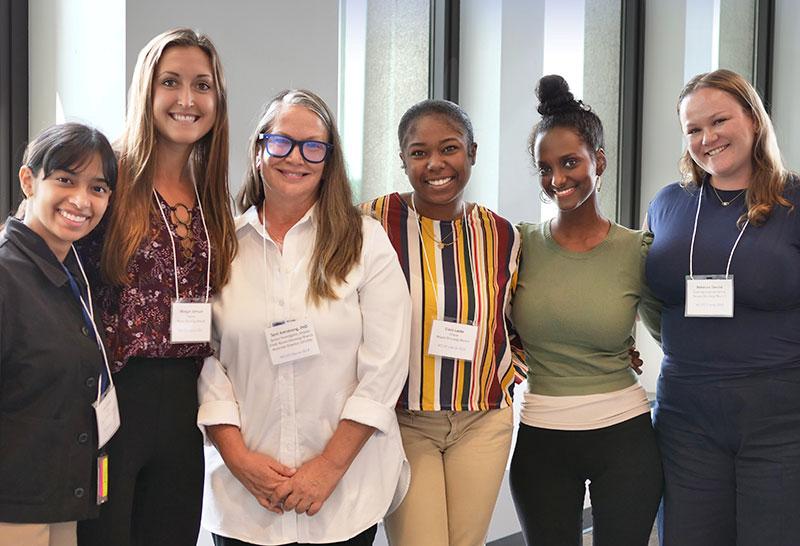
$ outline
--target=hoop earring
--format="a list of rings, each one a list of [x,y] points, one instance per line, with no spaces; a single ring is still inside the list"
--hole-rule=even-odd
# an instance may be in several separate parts
[[[602,180],[600,176],[598,174],[596,177],[595,191],[599,193],[601,189],[602,185]]]
[[[550,204],[553,202],[552,201],[549,196],[545,193],[543,189],[541,189],[539,193],[539,198],[542,203],[546,204]]]

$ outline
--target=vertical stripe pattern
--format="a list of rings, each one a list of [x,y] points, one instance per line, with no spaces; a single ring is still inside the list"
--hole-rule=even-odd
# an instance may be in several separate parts
[[[511,404],[513,386],[525,373],[523,352],[510,325],[510,302],[516,284],[520,247],[519,233],[507,220],[479,205],[473,207],[466,220],[440,221],[420,216],[420,226],[415,215],[399,194],[393,193],[362,205],[363,211],[381,222],[389,237],[400,261],[412,298],[412,343],[409,377],[398,404],[401,408],[429,411],[441,410],[472,411],[502,408]],[[474,324],[479,329],[474,361],[468,361],[430,355],[428,351],[432,322],[437,319]],[[436,240],[444,242],[442,249]]]

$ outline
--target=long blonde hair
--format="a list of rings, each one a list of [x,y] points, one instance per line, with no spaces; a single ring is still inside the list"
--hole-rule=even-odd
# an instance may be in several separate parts
[[[692,78],[684,87],[679,96],[677,107],[679,113],[682,101],[698,89],[707,88],[714,88],[725,92],[732,96],[753,119],[756,131],[751,158],[753,177],[746,193],[747,211],[740,221],[748,221],[754,225],[760,225],[767,221],[775,205],[781,205],[792,209],[791,203],[783,196],[786,184],[792,174],[784,166],[772,122],[757,92],[751,84],[740,75],[730,70],[721,69],[712,72],[700,74]],[[707,174],[691,157],[687,148],[681,157],[679,164],[685,185],[701,186]]]
[[[361,215],[353,204],[352,192],[347,177],[340,139],[331,111],[322,99],[311,91],[300,89],[282,91],[267,103],[256,127],[249,140],[249,165],[237,201],[240,212],[262,204],[265,198],[264,187],[256,160],[260,152],[259,133],[269,133],[280,114],[287,106],[298,105],[308,109],[321,119],[329,134],[329,143],[334,146],[325,163],[320,184],[315,216],[317,230],[312,257],[309,266],[309,282],[307,298],[311,303],[318,304],[323,300],[337,298],[332,283],[344,281],[347,275],[360,259],[362,240]]]
[[[230,207],[231,199],[228,187],[228,158],[229,136],[226,88],[218,53],[208,37],[189,28],[178,28],[163,33],[155,37],[140,51],[134,71],[129,93],[125,128],[116,145],[119,156],[119,180],[113,199],[114,204],[101,261],[103,273],[109,282],[119,285],[128,283],[127,267],[150,228],[150,213],[153,206],[153,178],[157,161],[156,145],[158,136],[153,117],[152,87],[157,65],[167,48],[183,46],[197,47],[209,56],[216,93],[216,112],[213,126],[207,134],[194,144],[189,161],[194,172],[209,235],[216,259],[212,263],[211,285],[218,290],[227,282],[230,274],[230,265],[236,251],[236,240]]]

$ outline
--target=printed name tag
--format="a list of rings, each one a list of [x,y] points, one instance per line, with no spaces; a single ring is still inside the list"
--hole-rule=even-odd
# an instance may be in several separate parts
[[[106,444],[119,428],[120,424],[120,418],[116,393],[113,383],[102,396],[100,400],[93,403],[96,415],[98,435],[98,449],[100,449]]]
[[[314,328],[310,320],[304,319],[284,322],[268,328],[265,331],[269,352],[274,365],[278,365],[308,357],[320,354]]]
[[[210,342],[211,336],[211,323],[212,315],[210,303],[179,302],[173,302],[171,309],[171,343],[175,344],[180,343],[206,343]]]
[[[725,318],[732,318],[734,314],[734,287],[732,275],[727,278],[721,275],[704,276],[686,277],[686,292],[685,317],[710,318],[714,317]]]
[[[472,361],[474,357],[478,331],[477,326],[440,320],[434,320],[432,325],[428,350],[428,354],[448,358]]]

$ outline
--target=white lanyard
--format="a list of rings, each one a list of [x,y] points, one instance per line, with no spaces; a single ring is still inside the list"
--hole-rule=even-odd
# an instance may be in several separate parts
[[[700,189],[692,236],[690,248],[689,265],[689,276],[692,280],[694,278],[693,271],[693,257],[694,247],[702,198],[705,185],[704,183]],[[745,222],[732,248],[726,265],[725,278],[728,279],[731,262],[735,251],[740,240],[749,222]],[[710,185],[710,181],[706,183]]]
[[[173,233],[155,189],[153,187],[153,194],[160,212],[169,234],[172,249],[174,272],[175,294],[176,301],[180,301],[179,290],[177,256],[175,243]],[[193,189],[194,189],[207,242],[207,252],[208,252],[206,284],[205,303],[208,303],[210,294],[210,272],[212,256],[212,250],[201,201],[199,195],[196,184],[193,183]]]
[[[81,294],[79,294],[79,299],[82,306],[85,311],[90,318],[95,335],[96,341],[101,351],[109,380],[109,388],[113,385],[113,381],[104,344],[96,325],[94,318],[92,297],[90,285],[78,254],[73,244],[72,250],[77,262],[87,290],[88,307]],[[102,379],[98,383],[98,391],[97,400],[100,400],[102,393]]]
[[[416,206],[413,191],[411,197],[412,210],[416,220],[416,224],[422,252],[428,275],[431,280],[431,284],[438,307],[439,301],[438,292],[436,279],[433,275],[428,256],[426,251],[422,233],[422,226],[421,219],[416,210]],[[468,224],[467,225],[466,203],[463,203],[462,215],[467,241],[465,248],[473,281],[475,283],[475,271],[472,256],[472,241]]]

